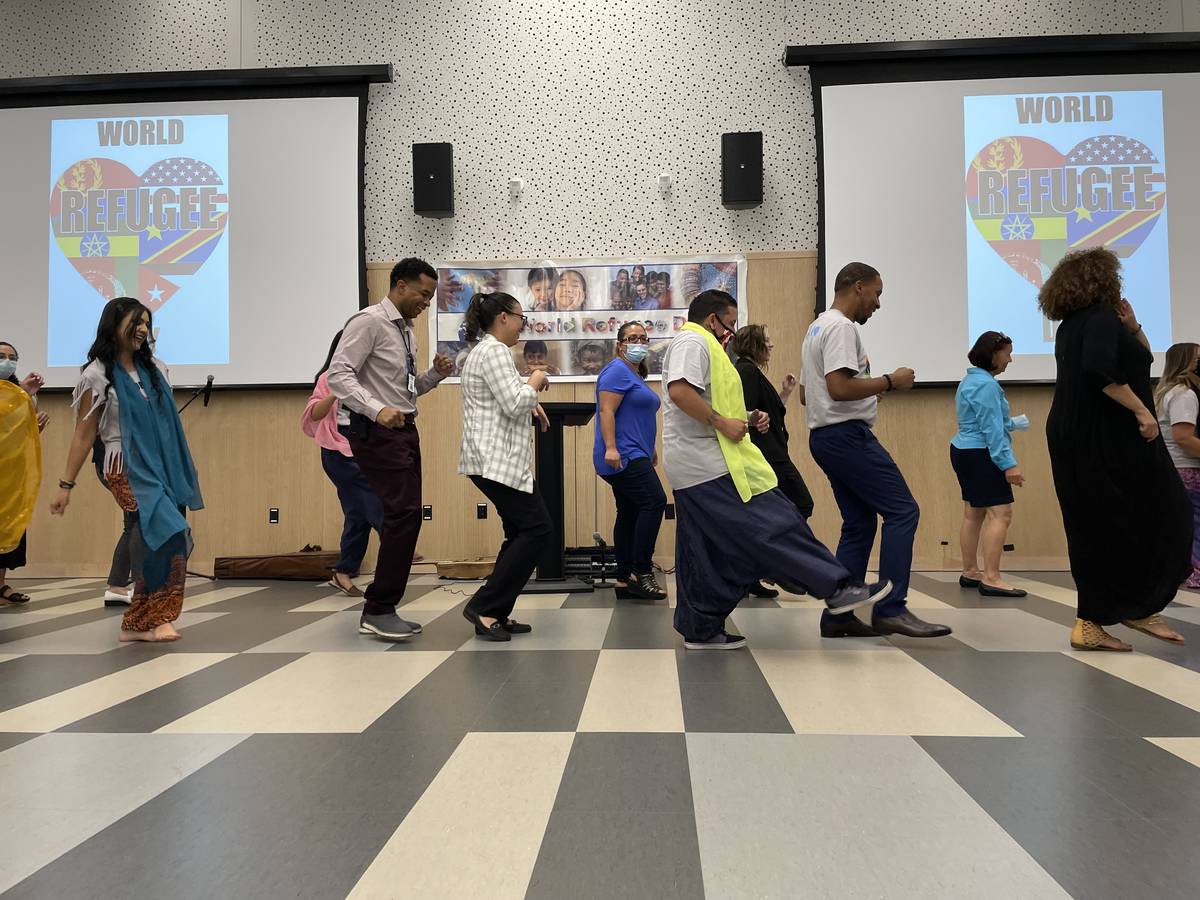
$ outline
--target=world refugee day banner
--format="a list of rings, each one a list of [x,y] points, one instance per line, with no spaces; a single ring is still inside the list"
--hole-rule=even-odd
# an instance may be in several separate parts
[[[464,314],[474,293],[503,291],[518,299],[528,319],[520,341],[512,350],[518,371],[524,376],[541,367],[552,377],[571,382],[591,382],[614,356],[616,333],[626,321],[642,324],[649,335],[651,352],[647,362],[653,380],[659,377],[665,347],[687,321],[687,308],[694,297],[706,289],[724,290],[739,301],[739,324],[744,323],[746,264],[741,255],[701,257],[650,257],[622,259],[445,262],[437,265],[439,277],[434,314],[430,316],[430,344],[455,362],[452,381],[457,381],[469,349],[465,335]]]

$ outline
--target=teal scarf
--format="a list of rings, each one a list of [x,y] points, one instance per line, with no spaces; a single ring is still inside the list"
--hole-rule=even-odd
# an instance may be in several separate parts
[[[182,510],[186,507],[195,510],[204,508],[197,475],[169,386],[157,371],[149,372],[139,363],[136,368],[146,395],[120,365],[113,366],[113,387],[118,398],[124,470],[138,505],[139,526],[148,552],[145,576],[148,589],[166,577],[170,559],[151,560],[170,545],[171,556],[187,543],[188,525]],[[155,388],[156,379],[161,380],[161,391]]]

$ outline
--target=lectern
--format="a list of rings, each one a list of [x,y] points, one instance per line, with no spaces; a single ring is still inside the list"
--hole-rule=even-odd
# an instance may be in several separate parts
[[[595,404],[590,402],[547,402],[542,404],[549,420],[549,428],[544,432],[537,428],[535,443],[535,479],[553,523],[553,529],[540,557],[535,576],[526,586],[525,593],[556,593],[589,592],[593,590],[592,584],[581,580],[564,578],[564,561],[565,543],[563,466],[564,452],[564,428],[584,426],[591,421],[595,412]]]

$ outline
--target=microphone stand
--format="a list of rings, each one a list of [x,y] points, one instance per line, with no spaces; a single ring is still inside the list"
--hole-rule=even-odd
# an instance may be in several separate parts
[[[178,409],[177,413],[182,414],[202,393],[206,395],[202,406],[207,407],[211,395],[212,377],[210,376],[205,385],[196,387],[187,401]],[[197,572],[185,568],[185,576],[191,576],[204,579],[213,582],[217,580],[216,576]],[[185,508],[185,519],[187,516],[187,509]]]

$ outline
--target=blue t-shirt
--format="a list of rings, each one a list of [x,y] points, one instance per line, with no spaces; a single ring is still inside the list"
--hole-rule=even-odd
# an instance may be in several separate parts
[[[661,403],[658,396],[622,359],[616,358],[607,364],[598,377],[596,385],[597,403],[593,457],[596,472],[601,475],[611,475],[622,471],[607,465],[604,460],[605,444],[601,431],[599,397],[601,391],[621,394],[623,398],[615,413],[616,436],[617,448],[625,465],[637,458],[653,458],[657,429],[657,413]]]

